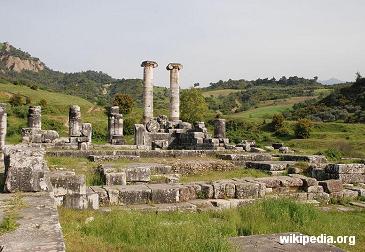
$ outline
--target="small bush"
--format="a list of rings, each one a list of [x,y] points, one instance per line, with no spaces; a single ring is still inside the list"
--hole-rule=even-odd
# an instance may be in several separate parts
[[[48,103],[47,100],[43,99],[41,99],[39,103],[39,105],[43,108],[47,107]]]
[[[299,119],[295,126],[295,130],[294,130],[296,138],[298,138],[305,139],[310,137],[310,135],[311,129],[313,125],[311,121],[307,119]]]
[[[281,114],[275,114],[272,119],[271,126],[271,127],[273,131],[277,131],[282,128],[284,127],[284,121],[285,119],[283,115]]]
[[[274,133],[274,135],[275,135],[279,137],[289,137],[290,135],[290,131],[288,127],[287,126],[283,126],[283,127],[277,129]]]
[[[134,124],[138,124],[138,120],[134,117],[127,117],[129,118],[125,118],[123,124],[124,135],[133,135],[134,133]]]
[[[11,106],[16,107],[21,106],[26,104],[26,102],[25,97],[19,94],[17,94],[13,95],[10,99],[9,104],[10,102]]]
[[[329,159],[335,161],[340,160],[342,157],[342,152],[335,148],[329,148],[331,149],[327,149],[324,153],[325,156]]]

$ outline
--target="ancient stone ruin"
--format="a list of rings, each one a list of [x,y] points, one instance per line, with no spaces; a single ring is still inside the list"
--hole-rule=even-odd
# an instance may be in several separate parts
[[[81,120],[81,112],[80,107],[76,105],[72,105],[69,110],[69,143],[72,144],[77,144],[79,149],[82,150],[87,150],[92,142],[92,127],[91,123],[82,123]]]
[[[5,142],[7,131],[7,117],[6,108],[6,104],[1,103],[0,106],[0,160],[3,160],[3,150],[5,146]]]
[[[179,73],[183,66],[178,63],[169,63],[166,68],[170,73],[170,118],[164,115],[154,117],[153,112],[153,69],[158,66],[156,62],[152,61],[144,61],[141,65],[144,69],[143,81],[144,85],[143,102],[144,100],[144,113],[143,124],[135,124],[135,144],[138,148],[155,149],[216,149],[228,147],[229,141],[225,136],[225,121],[222,119],[217,119],[217,123],[215,129],[215,136],[214,138],[209,135],[204,122],[198,122],[191,124],[180,120],[180,101],[179,94],[180,90],[179,83]]]
[[[113,145],[120,145],[124,144],[123,131],[123,115],[119,113],[119,107],[117,106],[113,106],[109,109],[108,120],[108,131],[109,143]]]
[[[59,137],[59,133],[53,130],[42,130],[41,127],[42,123],[41,122],[41,107],[39,106],[30,106],[28,112],[28,128],[23,128],[22,131],[22,139],[23,143],[54,143]]]
[[[125,145],[123,133],[123,116],[116,105],[108,110],[108,144],[92,146],[92,124],[82,122],[80,106],[72,105],[69,109],[69,133],[67,139],[60,138],[57,132],[52,130],[42,130],[41,106],[29,106],[28,127],[22,129],[23,143],[18,145],[5,145],[7,118],[4,104],[0,104],[0,147],[4,152],[4,190],[8,194],[0,193],[0,203],[5,202],[14,192],[24,192],[27,204],[33,211],[31,215],[26,211],[16,232],[0,237],[0,252],[4,243],[9,251],[27,248],[32,239],[27,237],[24,242],[19,243],[15,237],[23,232],[28,232],[39,245],[32,251],[64,251],[65,247],[55,205],[77,209],[98,209],[102,207],[118,206],[118,209],[159,212],[174,211],[185,211],[194,212],[239,207],[267,198],[289,198],[310,204],[328,203],[332,199],[341,199],[348,198],[354,200],[361,196],[365,197],[365,164],[343,164],[329,163],[325,157],[320,155],[299,155],[289,148],[280,143],[274,143],[270,146],[258,147],[255,141],[245,140],[236,145],[231,145],[226,135],[226,120],[218,117],[214,121],[214,134],[210,135],[204,122],[187,123],[180,120],[179,75],[182,65],[177,63],[169,63],[166,68],[170,73],[170,110],[169,117],[162,115],[155,117],[153,113],[153,69],[157,67],[157,62],[146,61],[141,64],[144,69],[144,108],[143,123],[135,125],[135,145]],[[48,167],[45,156],[52,157],[85,158],[85,162],[95,162],[92,172],[101,180],[96,184],[87,184],[87,177],[66,167]],[[240,169],[256,169],[264,172],[266,176],[257,178],[247,177],[208,180],[182,183],[182,176],[239,170]],[[40,228],[32,227],[46,218],[46,223]],[[146,162],[146,158],[154,158],[153,162]],[[304,172],[303,164],[308,168]]]

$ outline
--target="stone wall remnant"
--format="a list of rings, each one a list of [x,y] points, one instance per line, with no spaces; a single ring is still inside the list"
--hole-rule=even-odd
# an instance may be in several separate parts
[[[69,136],[72,137],[77,137],[81,136],[81,114],[80,107],[76,105],[72,105],[69,110]]]

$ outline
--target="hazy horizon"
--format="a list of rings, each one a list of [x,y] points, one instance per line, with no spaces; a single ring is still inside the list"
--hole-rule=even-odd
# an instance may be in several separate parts
[[[204,86],[219,80],[236,79],[279,78],[284,75],[311,78],[318,76],[320,80],[335,78],[345,81],[353,81],[357,71],[365,73],[365,33],[361,32],[365,23],[365,16],[361,14],[365,6],[365,1],[357,0],[342,1],[338,0],[300,0],[296,1],[284,0],[231,0],[227,1],[207,0],[177,2],[161,0],[157,2],[149,1],[88,1],[4,0],[1,4],[0,14],[2,19],[0,40],[8,42],[40,59],[49,67],[55,70],[66,72],[73,72],[91,70],[102,71],[116,78],[142,78],[142,69],[139,64],[144,60],[155,60],[159,65],[155,72],[155,85],[168,86],[169,76],[165,67],[170,62],[178,62],[184,65],[181,75],[181,83],[184,88],[198,82]]]

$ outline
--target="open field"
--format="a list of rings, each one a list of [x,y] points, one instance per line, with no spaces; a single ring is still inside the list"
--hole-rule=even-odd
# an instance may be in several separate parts
[[[104,251],[234,251],[227,241],[228,237],[257,234],[265,234],[283,232],[299,232],[310,235],[319,235],[323,233],[336,236],[343,235],[356,235],[356,243],[354,247],[347,244],[335,244],[348,251],[365,251],[365,235],[363,228],[365,224],[365,211],[341,212],[328,211],[324,212],[312,206],[293,202],[288,199],[260,201],[249,206],[236,209],[229,209],[218,212],[184,213],[177,212],[169,213],[147,213],[124,211],[113,207],[111,212],[95,211],[81,211],[59,208],[61,222],[68,251],[77,251],[81,248],[85,251]],[[85,221],[92,216],[92,221]]]
[[[249,119],[254,121],[266,119],[271,119],[274,114],[283,112],[288,109],[289,109],[296,103],[302,102],[309,99],[315,98],[316,97],[309,96],[305,96],[303,97],[294,97],[285,99],[271,100],[261,102],[257,107],[257,108],[250,109],[242,112],[229,115],[225,116],[228,118],[233,118],[231,119],[240,118]]]

